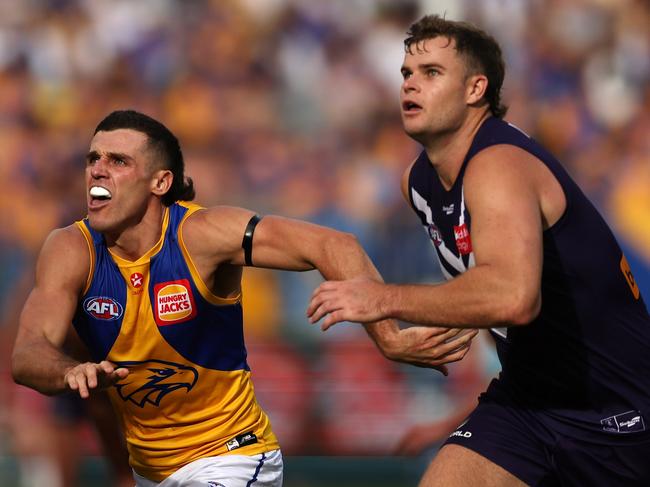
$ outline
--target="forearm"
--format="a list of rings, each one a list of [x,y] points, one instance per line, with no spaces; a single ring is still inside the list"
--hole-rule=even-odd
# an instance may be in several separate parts
[[[385,316],[422,325],[461,328],[486,328],[529,324],[539,312],[541,302],[538,293],[534,294],[534,288],[519,285],[494,273],[486,266],[480,266],[471,269],[464,274],[446,283],[435,285],[386,285],[381,305],[385,308]]]
[[[371,260],[352,234],[336,233],[330,242],[323,242],[322,258],[314,264],[326,280],[342,280],[360,278],[365,278],[384,283],[383,279]],[[365,330],[379,348],[384,355],[399,332],[399,327],[396,321],[390,317],[387,319],[363,324]]]
[[[70,390],[65,381],[66,373],[80,363],[66,355],[45,340],[34,341],[17,344],[12,355],[12,373],[15,382],[34,389],[44,394],[53,395]]]

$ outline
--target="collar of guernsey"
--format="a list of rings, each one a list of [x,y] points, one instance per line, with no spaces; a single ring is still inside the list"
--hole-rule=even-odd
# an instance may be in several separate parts
[[[109,390],[111,401],[120,419],[127,441],[131,465],[138,474],[155,481],[161,481],[179,468],[199,458],[230,453],[255,454],[280,448],[268,418],[254,397],[243,334],[241,296],[226,299],[215,296],[201,279],[183,241],[181,229],[188,216],[204,208],[190,203],[178,202],[166,209],[160,239],[153,248],[135,261],[128,261],[110,253],[102,235],[90,228],[87,218],[75,223],[86,238],[91,258],[89,277],[73,321],[74,328],[89,350],[94,361],[109,360],[130,370],[129,376]],[[243,433],[253,433],[257,441],[237,449],[228,449],[225,443]]]

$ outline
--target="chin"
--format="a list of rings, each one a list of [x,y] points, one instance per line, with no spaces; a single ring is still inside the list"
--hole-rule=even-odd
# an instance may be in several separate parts
[[[104,233],[110,230],[112,226],[111,223],[89,213],[88,220],[89,226],[94,230],[101,233]]]
[[[409,126],[406,124],[404,124],[404,130],[407,135],[418,142],[422,143],[426,138],[427,132],[424,128],[420,127]]]

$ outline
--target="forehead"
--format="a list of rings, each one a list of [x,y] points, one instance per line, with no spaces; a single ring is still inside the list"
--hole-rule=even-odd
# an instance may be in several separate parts
[[[448,67],[461,64],[461,60],[455,47],[456,44],[454,40],[443,36],[436,37],[423,40],[411,45],[409,50],[405,51],[404,66],[435,63]]]
[[[101,152],[117,152],[135,155],[143,151],[146,146],[147,137],[144,133],[130,129],[118,129],[110,131],[100,131],[95,134],[91,142],[90,150]]]

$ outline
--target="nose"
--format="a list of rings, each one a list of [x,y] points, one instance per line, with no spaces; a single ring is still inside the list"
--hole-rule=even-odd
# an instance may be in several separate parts
[[[92,178],[97,179],[107,176],[107,161],[106,157],[102,156],[95,160],[90,166],[90,174]]]
[[[402,85],[402,90],[404,93],[417,92],[419,91],[419,86],[415,79],[413,75],[403,80]]]

